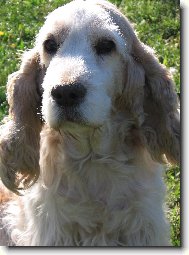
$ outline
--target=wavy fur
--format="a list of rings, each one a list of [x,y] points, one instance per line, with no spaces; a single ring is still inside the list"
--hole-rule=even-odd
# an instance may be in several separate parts
[[[7,87],[8,101],[10,106],[9,115],[1,129],[0,142],[0,173],[2,181],[8,189],[18,194],[25,193],[23,197],[6,195],[6,189],[2,188],[1,230],[0,235],[5,237],[1,245],[35,246],[169,246],[169,225],[166,221],[163,208],[165,188],[162,178],[162,163],[167,160],[173,163],[178,163],[180,158],[179,135],[179,121],[178,104],[173,82],[167,69],[159,63],[152,50],[140,42],[128,20],[111,4],[105,1],[87,1],[77,0],[57,9],[48,16],[37,37],[35,47],[25,54],[19,71],[10,76]],[[58,107],[50,92],[58,86],[77,84],[85,84],[87,92],[84,100],[71,111]],[[97,39],[106,37],[112,39],[116,45],[115,50],[99,58],[93,49]],[[44,41],[49,38],[56,40],[59,48],[54,56],[44,51]],[[71,117],[71,122],[66,120]],[[82,40],[78,39],[81,34]]]

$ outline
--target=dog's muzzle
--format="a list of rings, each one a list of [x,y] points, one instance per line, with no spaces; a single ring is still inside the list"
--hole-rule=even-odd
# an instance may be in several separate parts
[[[51,97],[53,100],[56,106],[57,119],[56,122],[60,124],[58,125],[64,125],[64,121],[69,121],[78,123],[82,123],[85,121],[84,120],[80,111],[80,107],[79,106],[84,100],[87,91],[85,87],[80,83],[74,83],[70,84],[62,85],[57,85],[51,89]]]

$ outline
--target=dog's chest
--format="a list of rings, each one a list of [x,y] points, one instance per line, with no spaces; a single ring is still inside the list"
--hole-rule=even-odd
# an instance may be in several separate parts
[[[156,175],[152,173],[150,163],[144,164],[143,154],[139,155],[140,149],[138,153],[132,148],[125,145],[118,139],[108,140],[106,136],[106,143],[101,139],[103,147],[98,141],[90,146],[88,140],[84,139],[79,144],[77,139],[70,140],[65,144],[54,142],[54,155],[45,154],[41,163],[44,168],[41,180],[45,180],[45,176],[51,176],[49,188],[45,189],[40,187],[44,186],[39,183],[38,188],[41,191],[37,203],[34,207],[38,207],[38,203],[44,204],[40,209],[40,215],[43,215],[44,223],[48,218],[49,231],[51,231],[53,226],[57,225],[58,231],[56,229],[54,234],[61,233],[57,238],[66,238],[67,245],[73,244],[84,245],[84,241],[89,240],[90,244],[93,238],[99,238],[97,243],[101,243],[103,236],[106,236],[106,242],[119,239],[117,235],[128,213],[133,214],[132,209],[136,214],[135,205],[139,203],[143,206],[143,201],[151,195],[159,187],[155,187],[156,183]],[[138,161],[134,156],[137,155]],[[143,160],[139,160],[140,156]]]
[[[89,156],[87,160],[81,163],[74,164],[74,168],[72,165],[72,171],[63,176],[58,189],[58,193],[62,196],[70,201],[74,204],[81,203],[86,204],[86,210],[88,209],[87,207],[88,201],[92,206],[93,202],[96,208],[97,203],[99,203],[99,207],[104,207],[108,210],[114,210],[126,208],[134,196],[138,196],[142,190],[142,186],[140,184],[136,179],[135,167],[129,164],[126,159],[123,155],[119,154],[119,161],[115,155],[103,157],[101,157],[98,155],[93,155]],[[138,187],[138,189],[133,190],[133,187]]]
[[[139,167],[133,164],[133,161],[135,153],[132,148],[127,148],[126,144],[123,144],[119,136],[117,135],[116,130],[107,128],[101,132],[96,132],[91,135],[89,140],[89,135],[87,136],[82,135],[82,139],[71,140],[66,144],[67,156],[62,157],[63,174],[58,189],[58,193],[76,203],[90,201],[90,202],[94,201],[102,204],[111,210],[114,208],[123,208],[127,206],[128,200],[132,200],[133,196],[137,196],[141,193],[140,186],[141,186],[137,180],[137,172],[140,172]],[[138,187],[140,191],[136,188],[134,192],[132,187]],[[65,153],[65,148],[63,148],[62,154]]]

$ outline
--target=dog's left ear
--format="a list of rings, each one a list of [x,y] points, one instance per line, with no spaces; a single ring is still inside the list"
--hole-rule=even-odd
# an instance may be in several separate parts
[[[127,82],[125,89],[124,98],[125,107],[130,109],[134,114],[134,118],[138,119],[138,123],[142,129],[142,138],[143,142],[154,159],[161,162],[164,161],[164,154],[170,163],[180,163],[180,118],[178,108],[179,108],[179,104],[177,96],[171,76],[167,69],[162,65],[158,61],[152,50],[148,47],[140,42],[136,35],[132,26],[125,16],[121,14],[119,10],[113,5],[105,1],[103,1],[97,4],[103,7],[110,15],[113,22],[118,25],[121,32],[126,41],[127,48],[127,52],[129,52],[130,58],[128,56],[125,74]]]
[[[144,111],[144,121],[142,125],[142,128],[144,136],[144,140],[153,158],[159,161],[163,161],[164,154],[170,163],[180,163],[180,125],[179,104],[177,95],[173,81],[169,72],[158,60],[151,49],[143,44],[135,37],[133,42],[132,55],[135,57],[136,65],[140,65],[144,69],[145,77],[143,109]]]

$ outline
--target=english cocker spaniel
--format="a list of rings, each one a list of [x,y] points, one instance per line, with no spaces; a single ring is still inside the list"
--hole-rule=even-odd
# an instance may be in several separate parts
[[[9,77],[7,88],[7,95],[9,106],[9,115],[1,126],[0,141],[0,173],[2,181],[6,188],[1,187],[1,245],[33,246],[169,246],[169,228],[163,210],[165,188],[162,179],[162,164],[166,162],[177,163],[179,159],[179,123],[178,102],[172,79],[167,69],[159,63],[151,48],[140,42],[128,20],[111,3],[100,0],[77,0],[57,9],[48,15],[44,25],[39,31],[34,48],[24,54],[20,69]]]

